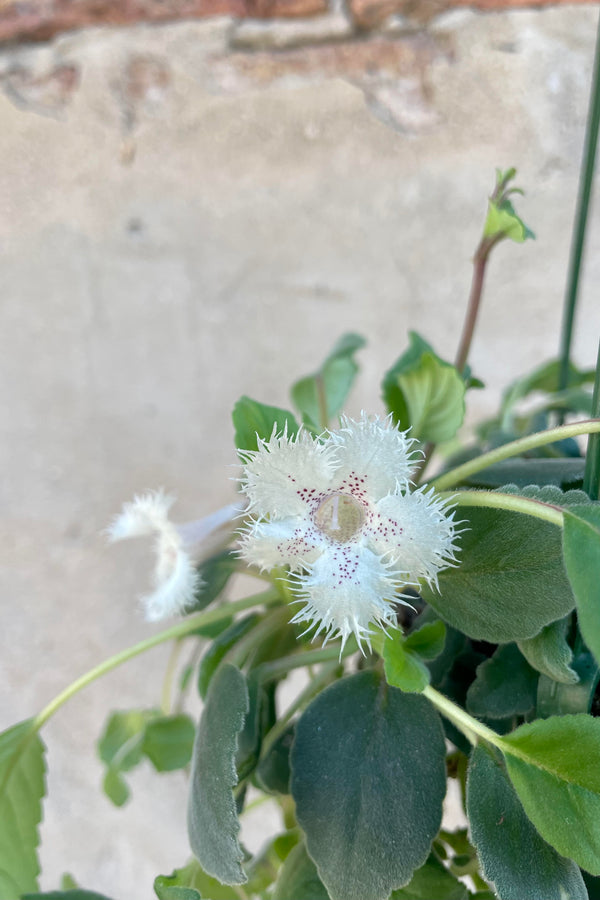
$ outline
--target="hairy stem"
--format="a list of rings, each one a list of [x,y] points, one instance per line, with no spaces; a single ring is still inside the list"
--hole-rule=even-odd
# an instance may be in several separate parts
[[[60,707],[81,690],[99,678],[126,662],[145,652],[170,640],[184,637],[205,626],[229,619],[231,615],[258,605],[272,606],[281,602],[281,596],[274,588],[234,602],[228,603],[213,609],[190,616],[181,622],[110,657],[78,678],[54,698],[33,720],[33,730],[39,730]]]
[[[450,488],[491,465],[525,453],[533,449],[567,438],[588,434],[595,434],[600,432],[600,418],[583,420],[570,425],[564,425],[518,439],[481,455],[434,478],[430,483],[438,490],[444,490]]]
[[[511,494],[493,491],[466,490],[453,494],[448,491],[448,496],[456,506],[470,506],[502,509],[527,515],[541,519],[562,528],[563,524],[563,512],[560,506],[533,499]]]
[[[473,717],[452,701],[428,685],[422,692],[438,710],[464,734],[472,745],[476,745],[479,737],[495,746],[503,749],[503,743],[499,735]]]

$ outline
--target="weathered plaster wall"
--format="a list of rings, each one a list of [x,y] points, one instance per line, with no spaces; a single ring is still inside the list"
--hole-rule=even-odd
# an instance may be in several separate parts
[[[473,418],[491,409],[509,376],[555,353],[598,9],[566,8],[486,14],[458,10],[436,20],[427,31],[351,44],[347,41],[269,52],[250,41],[232,53],[231,36],[245,33],[231,19],[69,32],[48,45],[7,47],[0,56],[0,366],[3,382],[1,476],[2,727],[36,711],[69,681],[110,653],[151,633],[135,603],[147,582],[147,547],[106,547],[101,532],[123,500],[148,487],[163,486],[178,494],[181,520],[208,512],[233,496],[230,408],[241,393],[284,406],[287,384],[316,366],[343,330],[362,331],[370,342],[362,354],[363,374],[348,411],[380,411],[378,377],[403,348],[409,327],[420,331],[448,358],[455,350],[470,279],[470,263],[496,166],[516,165],[527,195],[518,206],[539,237],[534,244],[501,246],[491,265],[489,286],[472,356],[473,367],[489,388],[472,396]],[[143,771],[133,777],[134,801],[119,812],[100,795],[101,770],[92,746],[107,710],[156,702],[166,653],[131,663],[71,702],[47,728],[50,791],[42,833],[45,888],[55,887],[62,870],[117,899],[150,897],[152,877],[185,859],[185,785],[179,775],[158,778]],[[600,328],[598,218],[596,205],[576,341],[577,361],[593,365]]]

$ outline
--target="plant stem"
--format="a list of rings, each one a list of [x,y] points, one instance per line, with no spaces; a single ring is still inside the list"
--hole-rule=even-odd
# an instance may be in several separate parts
[[[261,759],[264,759],[278,739],[285,731],[290,721],[297,711],[305,707],[308,703],[331,679],[333,675],[339,667],[339,662],[335,661],[323,666],[319,673],[313,677],[304,689],[294,700],[288,709],[277,721],[266,735],[263,741],[261,749]]]
[[[563,528],[563,512],[560,506],[533,499],[511,494],[493,491],[466,490],[447,494],[454,504],[458,506],[468,506],[492,508],[498,508],[527,515],[541,519],[559,527]]]
[[[472,745],[477,745],[477,738],[482,738],[498,748],[503,749],[503,742],[499,735],[470,715],[458,705],[428,685],[422,692],[438,710],[464,734]]]
[[[474,266],[469,300],[461,337],[455,361],[455,366],[462,375],[466,366],[480,306],[486,268],[490,253],[495,241],[483,238],[478,247],[473,260]]]
[[[335,660],[339,663],[342,659],[356,652],[357,648],[355,639],[349,639],[342,651],[337,645],[329,647],[324,647],[313,650],[297,652],[273,661],[264,663],[259,666],[260,681],[266,681],[276,679],[285,675],[290,671],[297,668],[304,667]]]
[[[564,390],[568,386],[570,355],[574,320],[585,240],[590,200],[593,182],[598,133],[600,122],[600,18],[599,18],[591,89],[579,182],[578,194],[572,238],[560,344],[560,367],[558,385],[558,391]]]
[[[600,497],[600,435],[594,434],[589,437],[586,455],[586,460],[583,484],[583,490],[589,495],[592,500],[598,500]],[[592,403],[592,415],[596,417],[600,417],[600,346],[599,344]]]
[[[193,633],[198,628],[224,620],[229,619],[231,615],[257,605],[271,606],[281,602],[281,596],[274,588],[243,599],[226,604],[205,612],[204,611],[188,617],[183,621],[110,657],[78,678],[54,698],[34,719],[32,725],[33,732],[39,730],[58,709],[78,692],[99,678],[131,659],[155,647],[172,639],[179,639]]]
[[[429,483],[439,490],[445,490],[463,481],[467,478],[491,465],[524,453],[541,446],[567,438],[575,437],[586,434],[595,434],[600,432],[600,418],[583,420],[570,425],[560,426],[524,437],[503,445],[479,456],[436,477]]]

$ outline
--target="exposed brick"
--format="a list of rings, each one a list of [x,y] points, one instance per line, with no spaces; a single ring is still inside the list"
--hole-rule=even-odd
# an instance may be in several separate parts
[[[348,18],[343,13],[332,13],[327,15],[301,19],[274,20],[266,21],[248,20],[237,23],[231,34],[231,47],[236,50],[279,50],[306,45],[320,44],[350,37],[353,30]]]
[[[426,24],[443,12],[453,8],[464,7],[486,11],[578,4],[595,4],[598,0],[348,0],[350,13],[357,27],[367,30],[378,28],[392,15],[401,15],[410,21],[421,25]]]
[[[327,11],[327,0],[0,0],[0,44],[12,41],[44,41],[62,32],[93,25],[127,25],[142,21],[161,22],[224,15],[243,18],[300,17],[316,15]]]
[[[423,33],[416,33],[396,38],[380,36],[367,40],[351,40],[279,51],[234,52],[218,58],[213,58],[211,71],[218,85],[237,88],[247,84],[268,84],[279,79],[295,76],[302,78],[319,77],[340,77],[352,80],[379,82],[383,79],[409,78],[423,74],[435,59],[451,56],[448,44],[440,38]]]

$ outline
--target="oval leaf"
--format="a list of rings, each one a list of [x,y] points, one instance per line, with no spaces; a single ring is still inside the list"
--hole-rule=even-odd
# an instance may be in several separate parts
[[[274,889],[273,900],[325,900],[329,900],[329,895],[320,879],[315,865],[308,855],[303,842],[296,845],[289,854],[280,872]]]
[[[319,370],[314,374],[301,379],[294,384],[291,390],[292,400],[303,416],[308,425],[320,426],[324,427],[343,407],[359,367],[353,358],[356,351],[362,348],[366,342],[360,335],[349,333],[342,336]]]
[[[232,665],[224,664],[218,671],[212,680],[197,732],[193,751],[190,794],[188,812],[188,830],[191,848],[204,870],[226,884],[241,884],[247,880],[241,866],[243,854],[238,841],[239,825],[233,793],[237,780],[235,765],[238,739],[248,708],[248,692],[243,674]]]
[[[258,447],[258,440],[268,440],[271,436],[274,429],[279,433],[287,427],[287,435],[296,435],[299,426],[293,414],[289,411],[281,408],[265,405],[246,396],[242,396],[235,405],[232,414],[235,433],[234,439],[237,450],[248,451],[255,451]]]
[[[27,720],[12,727],[0,734],[0,896],[6,900],[16,900],[24,892],[37,891],[37,879],[39,872],[37,849],[39,842],[38,828],[42,815],[42,800],[45,794],[45,748],[31,721]]]
[[[508,773],[527,815],[543,838],[562,855],[573,860],[583,868],[595,875],[600,874],[600,726],[600,720],[582,714],[554,717],[524,725],[502,739]]]
[[[463,378],[455,367],[439,358],[428,343],[414,332],[410,332],[410,347],[384,376],[383,385],[383,397],[389,410],[402,429],[411,429],[411,437],[424,442],[443,442],[453,438],[463,421],[465,406],[464,400],[466,388]]]
[[[484,877],[493,882],[500,900],[587,900],[587,892],[578,865],[560,855],[542,839],[527,817],[501,763],[485,747],[479,746],[472,751],[469,767],[467,786],[467,808],[470,824],[471,838],[477,849]]]
[[[292,788],[298,820],[306,835],[307,847],[332,900],[385,900],[393,889],[403,886],[425,861],[440,824],[445,785],[445,748],[440,720],[428,701],[417,695],[409,695],[388,686],[374,671],[352,675],[330,686],[315,699],[298,722],[292,756]]]
[[[579,676],[571,667],[573,652],[566,639],[567,632],[569,625],[568,619],[564,618],[544,627],[540,633],[534,637],[518,643],[519,649],[530,665],[542,674],[557,682],[564,684],[574,684],[579,680]]]
[[[596,659],[600,663],[600,614],[599,610],[600,584],[600,504],[595,503],[590,505],[572,507],[565,513],[563,545],[565,563],[568,575],[576,600],[579,624],[584,640]]]
[[[535,707],[536,699],[538,673],[532,669],[514,644],[499,646],[491,658],[482,663],[477,667],[475,679],[467,691],[467,708],[471,715],[496,719],[510,718],[516,715],[524,715]]]
[[[501,509],[461,507],[464,532],[461,536],[460,562],[457,567],[446,570],[439,575],[439,592],[423,585],[422,595],[446,621],[472,638],[485,640],[494,643],[509,643],[534,637],[545,626],[570,612],[575,603],[562,560],[560,530],[550,523],[518,513]],[[519,491],[519,495],[554,504],[558,495],[563,503],[568,502],[569,494],[563,494],[556,488],[530,488]]]

